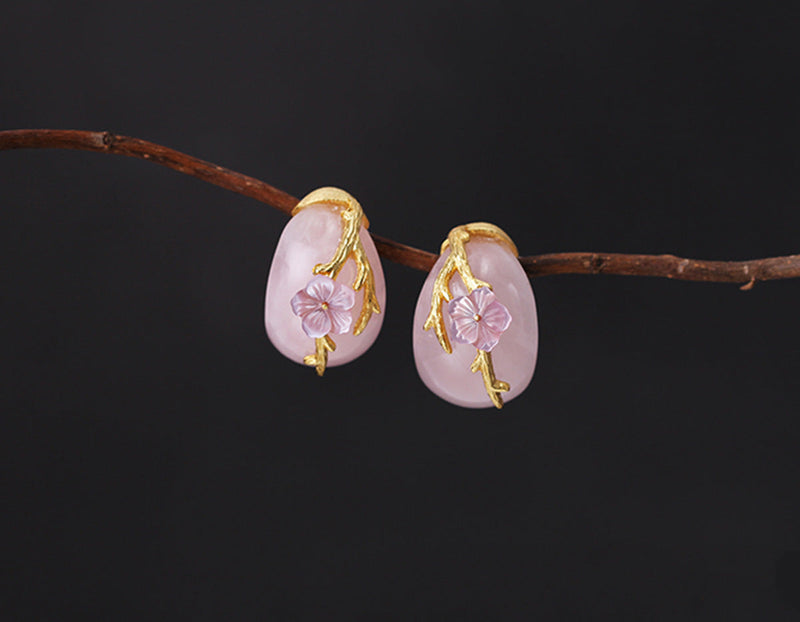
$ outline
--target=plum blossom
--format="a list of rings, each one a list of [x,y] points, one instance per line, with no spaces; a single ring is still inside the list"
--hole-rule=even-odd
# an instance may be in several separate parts
[[[497,345],[500,337],[510,325],[512,318],[507,308],[498,301],[494,293],[487,287],[481,287],[472,291],[469,295],[457,297],[450,301],[447,308],[452,321],[452,325],[456,340],[465,343],[469,343],[479,350],[490,351]]]
[[[294,314],[301,318],[303,331],[311,338],[320,338],[330,333],[341,334],[349,332],[352,322],[352,316],[349,310],[355,305],[355,292],[350,288],[335,281],[328,276],[318,275],[309,281],[305,288],[297,292],[290,302]]]

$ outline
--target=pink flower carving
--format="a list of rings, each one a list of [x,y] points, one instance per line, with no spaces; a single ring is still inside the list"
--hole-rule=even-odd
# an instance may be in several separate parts
[[[302,328],[307,335],[312,338],[320,338],[330,333],[341,334],[349,332],[352,322],[352,316],[349,310],[355,305],[355,292],[350,288],[335,281],[329,277],[322,275],[317,275],[309,281],[305,288],[297,292],[290,302],[294,314],[302,318]]]
[[[465,343],[469,343],[479,350],[490,351],[497,345],[500,337],[510,325],[512,318],[507,308],[498,301],[494,293],[487,287],[482,287],[475,290],[468,295],[455,298],[449,302],[448,307],[456,340]]]

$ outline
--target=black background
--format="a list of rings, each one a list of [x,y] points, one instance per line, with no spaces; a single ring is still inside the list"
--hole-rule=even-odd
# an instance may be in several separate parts
[[[287,217],[261,204],[142,161],[82,152],[19,151],[0,153],[2,418],[1,423],[2,620],[118,619],[425,620],[468,619],[796,620],[800,615],[800,459],[798,281],[761,283],[748,293],[734,286],[624,277],[550,277],[534,280],[541,330],[539,365],[531,387],[501,412],[459,410],[431,395],[416,376],[410,343],[411,316],[424,273],[385,263],[389,297],[383,333],[367,355],[320,378],[274,351],[261,324],[267,266]],[[577,250],[670,253],[697,258],[739,259],[799,252],[800,16],[795,3],[740,8],[728,2],[372,3],[364,2],[138,3],[30,1],[4,7],[0,35],[0,128],[41,127],[106,130],[149,139],[266,180],[298,196],[321,185],[339,185],[360,198],[376,233],[433,251],[455,224],[489,219],[509,231],[524,254]]]

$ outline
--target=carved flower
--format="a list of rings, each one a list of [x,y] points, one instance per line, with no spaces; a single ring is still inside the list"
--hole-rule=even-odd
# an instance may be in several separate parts
[[[451,318],[456,340],[465,343],[469,343],[479,350],[490,352],[497,344],[500,337],[507,329],[511,322],[512,318],[507,308],[498,301],[494,293],[487,286],[476,289],[468,295],[455,298],[448,303],[448,311]]]
[[[295,315],[302,319],[302,328],[307,335],[312,338],[320,338],[330,333],[341,334],[349,332],[352,322],[352,316],[350,310],[355,304],[355,292],[350,288],[335,281],[328,276],[318,275],[309,281],[305,288],[297,292],[290,302]]]

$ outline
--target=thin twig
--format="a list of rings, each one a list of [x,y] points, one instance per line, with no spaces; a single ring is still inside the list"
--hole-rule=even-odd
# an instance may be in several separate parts
[[[686,259],[670,255],[644,255],[576,252],[536,255],[519,258],[529,277],[565,274],[599,274],[662,277],[690,281],[744,283],[743,289],[751,289],[756,282],[800,277],[800,254],[743,261],[713,261]],[[0,131],[0,150],[31,148],[52,148],[75,149],[130,156],[150,161],[265,203],[288,214],[297,203],[298,199],[262,181],[151,142],[111,133],[71,130],[22,129]],[[438,255],[378,236],[373,236],[382,257],[418,270],[429,271]]]

